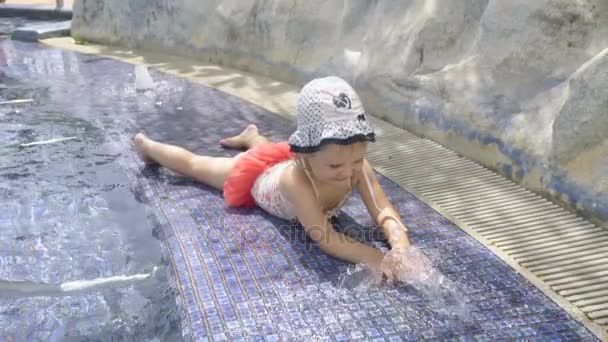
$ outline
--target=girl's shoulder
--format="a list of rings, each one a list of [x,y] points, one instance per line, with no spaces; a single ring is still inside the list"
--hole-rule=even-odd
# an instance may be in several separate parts
[[[284,168],[281,174],[279,179],[279,183],[281,188],[289,191],[299,190],[307,185],[308,181],[305,172],[301,168],[297,166],[295,162],[291,162],[289,165]]]
[[[281,192],[288,200],[293,201],[295,196],[301,196],[306,197],[310,194],[311,198],[316,198],[312,187],[303,169],[299,167],[294,163],[289,166],[285,167],[279,178],[279,189]]]

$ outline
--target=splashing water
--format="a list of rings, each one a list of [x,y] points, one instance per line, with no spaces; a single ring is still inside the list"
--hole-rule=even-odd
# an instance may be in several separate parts
[[[411,247],[407,251],[403,252],[402,257],[406,266],[404,271],[398,274],[398,279],[403,282],[411,285],[427,297],[430,301],[430,307],[435,311],[447,315],[453,315],[461,320],[466,322],[471,320],[471,314],[466,302],[466,298],[456,285],[435,268],[427,257],[417,248]]]
[[[154,82],[148,70],[147,66],[143,65],[136,65],[134,70],[135,76],[135,87],[137,91],[143,91],[150,90],[154,88]]]
[[[467,306],[465,294],[457,288],[456,284],[451,281],[432,265],[431,261],[416,247],[410,246],[407,250],[391,251],[386,254],[382,267],[392,267],[397,286],[406,284],[411,286],[423,296],[428,299],[428,308],[440,314],[452,317],[466,323],[471,322],[472,318],[471,309]],[[370,291],[381,285],[382,277],[379,270],[373,270],[365,265],[359,264],[351,267],[341,276],[339,288],[343,290]]]

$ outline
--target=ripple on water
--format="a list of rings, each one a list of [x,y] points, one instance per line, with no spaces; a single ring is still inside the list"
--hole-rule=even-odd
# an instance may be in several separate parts
[[[125,145],[115,143],[127,141],[123,119],[102,119],[85,104],[55,103],[56,92],[66,91],[69,96],[77,90],[60,84],[55,87],[20,84],[23,80],[17,77],[9,81],[0,73],[0,82],[6,86],[0,89],[0,100],[20,98],[35,98],[33,103],[16,106],[0,106],[0,274],[3,279],[51,284],[119,275],[150,272],[153,266],[161,266],[160,274],[168,272],[163,264],[160,242],[152,235],[156,222],[150,217],[142,201],[134,196],[129,180],[119,162]],[[124,340],[179,339],[179,321],[175,305],[175,294],[166,276],[147,280],[125,288],[114,288],[62,297],[4,298],[0,303],[0,335],[18,340],[61,340],[65,337],[76,339]],[[36,146],[18,147],[22,144],[76,135],[75,140]]]

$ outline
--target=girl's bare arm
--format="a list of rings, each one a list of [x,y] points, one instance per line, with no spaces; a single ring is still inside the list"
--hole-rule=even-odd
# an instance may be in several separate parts
[[[296,172],[292,172],[282,177],[281,184],[281,190],[287,198],[294,206],[298,219],[304,228],[308,236],[326,253],[334,257],[353,263],[358,264],[363,263],[375,268],[379,267],[384,256],[382,252],[372,247],[357,241],[343,234],[336,231],[325,215],[307,179]]]
[[[406,228],[403,224],[400,214],[392,205],[378,181],[370,164],[365,159],[362,169],[362,173],[357,180],[356,187],[360,194],[371,216],[375,219],[377,224],[381,226],[389,242],[393,248],[407,248],[409,245],[409,241]],[[366,175],[369,183],[365,180]],[[374,196],[372,198],[372,191]]]

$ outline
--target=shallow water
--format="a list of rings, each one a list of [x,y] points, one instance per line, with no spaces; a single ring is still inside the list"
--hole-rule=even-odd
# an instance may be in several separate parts
[[[180,336],[174,289],[169,283],[160,241],[154,237],[158,225],[154,217],[142,202],[124,170],[124,147],[130,136],[128,118],[113,117],[81,96],[70,99],[70,85],[50,82],[45,79],[45,74],[66,73],[83,81],[74,56],[48,50],[40,56],[21,55],[14,47],[20,44],[8,41],[0,42],[0,101],[19,99],[34,99],[32,103],[0,105],[0,237],[0,295],[0,340],[167,340],[179,340]],[[70,294],[44,290],[62,283],[125,275],[150,273],[154,267],[160,268],[151,279]],[[76,139],[23,148],[21,144],[72,136]]]
[[[453,324],[464,328],[468,325],[473,324],[472,312],[473,308],[467,304],[465,292],[458,288],[456,284],[443,275],[416,246],[412,246],[395,256],[403,265],[392,284],[387,284],[385,280],[380,280],[378,274],[362,265],[357,265],[349,268],[346,273],[342,275],[339,284],[340,290],[349,291],[367,292],[382,286],[409,286],[426,301],[426,307],[432,310],[437,314],[448,318]],[[400,307],[399,310],[405,310],[402,314],[409,309]]]

